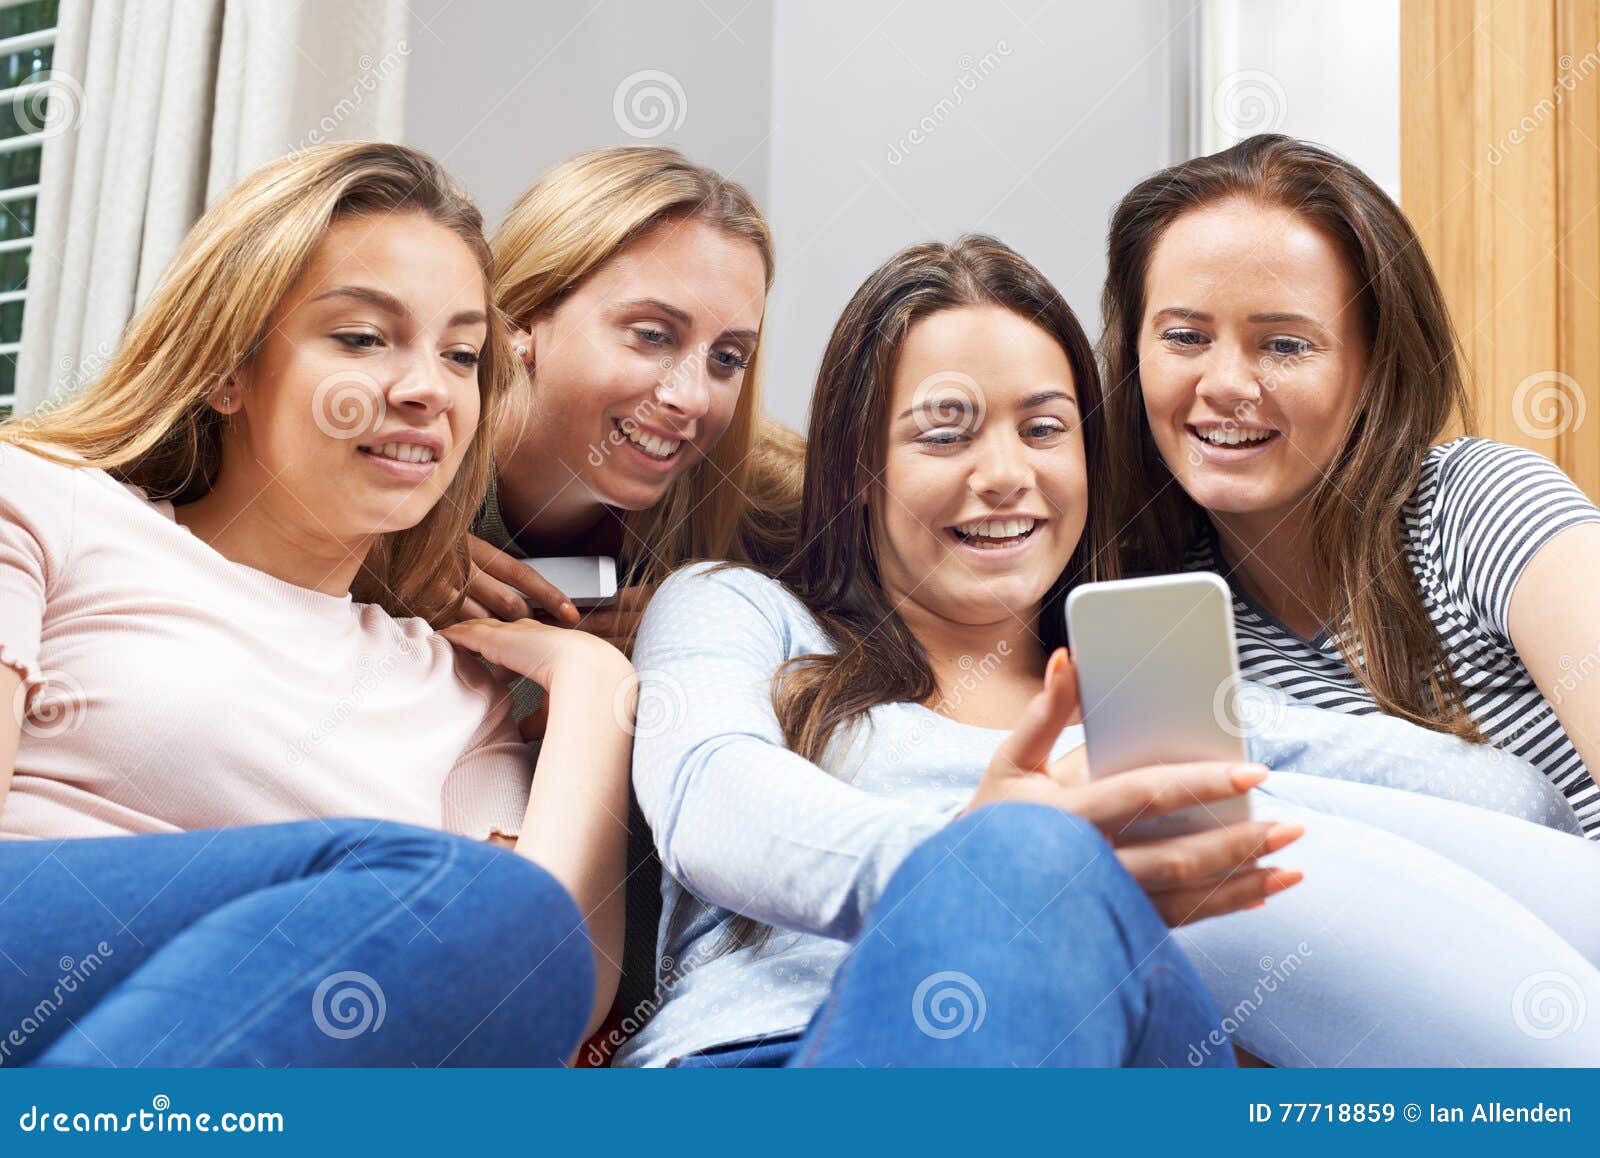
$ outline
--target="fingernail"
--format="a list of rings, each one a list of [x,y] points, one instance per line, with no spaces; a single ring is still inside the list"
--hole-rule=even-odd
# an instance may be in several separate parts
[[[1264,844],[1265,851],[1269,853],[1278,851],[1300,838],[1305,833],[1304,825],[1279,823],[1273,825],[1267,832]]]
[[[1047,686],[1051,684],[1064,666],[1066,661],[1065,649],[1057,648],[1052,654],[1048,662],[1045,679]]]
[[[1239,790],[1249,789],[1259,785],[1267,778],[1269,771],[1266,766],[1258,764],[1240,765],[1231,776],[1231,783]]]
[[[1244,910],[1250,910],[1259,909],[1265,906],[1265,900],[1259,900],[1257,902],[1244,906]]]
[[[1283,870],[1279,869],[1273,871],[1273,875],[1268,878],[1264,890],[1267,896],[1275,895],[1296,885],[1304,879],[1304,873],[1298,870]]]

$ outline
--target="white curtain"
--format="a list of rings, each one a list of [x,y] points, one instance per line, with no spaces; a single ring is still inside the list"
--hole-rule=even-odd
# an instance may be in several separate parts
[[[328,140],[401,139],[408,13],[404,0],[309,0],[62,0],[54,61],[16,386],[16,413],[28,411],[93,379],[115,348],[127,321],[150,290],[205,207],[252,170],[275,157]]]

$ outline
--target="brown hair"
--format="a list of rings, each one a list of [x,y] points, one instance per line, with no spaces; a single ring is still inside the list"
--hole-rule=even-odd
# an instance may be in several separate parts
[[[665,222],[696,218],[752,243],[762,257],[769,290],[776,268],[770,228],[745,187],[667,147],[617,146],[580,154],[551,169],[515,201],[491,241],[499,268],[494,289],[495,301],[513,322],[524,325],[554,307],[625,246]],[[751,515],[754,492],[780,501],[780,510],[793,511],[793,498],[784,496],[781,485],[793,462],[793,433],[760,416],[760,342],[747,368],[735,412],[723,436],[648,509],[624,513],[625,561],[631,583],[657,584],[672,568],[696,559],[763,561],[780,549],[770,535],[784,520]],[[752,477],[752,471],[774,469],[772,477]]]
[[[1206,513],[1177,485],[1156,446],[1146,417],[1139,374],[1138,338],[1144,315],[1146,274],[1155,247],[1177,217],[1223,200],[1241,198],[1291,211],[1321,230],[1339,246],[1360,288],[1357,303],[1368,339],[1368,365],[1350,427],[1329,468],[1308,497],[1315,572],[1324,577],[1342,621],[1336,637],[1343,658],[1382,710],[1434,729],[1481,742],[1404,553],[1402,511],[1418,484],[1424,457],[1455,417],[1470,431],[1472,414],[1453,329],[1441,290],[1415,233],[1399,207],[1362,171],[1325,149],[1281,135],[1256,135],[1224,151],[1171,166],[1134,186],[1114,211],[1109,236],[1101,349],[1114,454],[1116,505],[1127,565],[1133,570],[1163,572],[1181,570],[1186,552],[1206,530]]]
[[[480,214],[433,158],[396,144],[360,142],[316,146],[264,166],[232,189],[197,221],[144,307],[134,316],[106,370],[83,393],[55,409],[0,424],[0,439],[70,465],[100,468],[158,498],[186,504],[209,492],[220,467],[224,417],[209,405],[209,396],[257,356],[277,308],[303,273],[332,222],[348,217],[391,212],[423,214],[463,239],[484,271],[486,298],[493,270]],[[392,614],[440,618],[457,606],[469,572],[464,535],[487,487],[492,449],[490,434],[515,375],[504,322],[491,310],[478,376],[482,407],[478,427],[445,496],[416,526],[379,537],[351,588],[356,599],[377,604]]]
[[[926,701],[935,691],[935,681],[923,648],[882,590],[868,509],[862,500],[882,472],[886,449],[885,431],[895,364],[911,327],[935,313],[968,306],[998,306],[1022,316],[1054,337],[1068,359],[1077,395],[1092,494],[1106,472],[1099,378],[1090,344],[1072,310],[1052,284],[1020,255],[992,237],[968,234],[952,244],[930,243],[905,248],[869,276],[844,308],[824,353],[815,389],[796,549],[776,575],[812,612],[836,647],[832,654],[796,657],[779,673],[773,698],[788,748],[817,762],[837,729],[879,704]],[[1109,505],[1091,498],[1085,531],[1070,560],[1044,600],[1038,631],[1047,650],[1066,642],[1060,607],[1076,583],[1115,574]]]
[[[833,653],[800,655],[782,665],[773,680],[773,701],[787,748],[819,764],[835,734],[878,704],[926,701],[937,689],[924,649],[882,589],[866,497],[881,475],[887,448],[886,430],[895,365],[913,325],[941,311],[972,306],[999,306],[1041,327],[1060,344],[1071,369],[1080,412],[1091,496],[1084,533],[1068,563],[1043,599],[1038,630],[1046,650],[1065,644],[1064,601],[1076,583],[1117,575],[1109,503],[1097,500],[1106,456],[1099,377],[1090,343],[1067,302],[1044,276],[1017,253],[992,237],[966,234],[953,244],[925,243],[902,250],[869,275],[840,314],[822,359],[814,392],[796,549],[772,574],[804,603],[835,646]],[[731,920],[719,944],[718,952],[763,944],[771,931],[750,917]]]

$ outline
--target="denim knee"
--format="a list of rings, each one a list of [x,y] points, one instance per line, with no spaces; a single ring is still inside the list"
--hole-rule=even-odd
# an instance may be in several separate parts
[[[1143,894],[1123,869],[1115,851],[1093,824],[1073,813],[1043,805],[1016,803],[990,805],[958,820],[920,847],[912,858],[925,858],[920,868],[923,874],[935,872],[941,863],[953,863],[975,875],[1002,895],[1024,891],[1035,896],[1013,896],[1013,903],[1043,905],[1069,884],[1075,891],[1098,890],[1113,905]]]

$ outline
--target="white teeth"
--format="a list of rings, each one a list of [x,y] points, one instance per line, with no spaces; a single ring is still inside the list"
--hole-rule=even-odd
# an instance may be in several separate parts
[[[661,438],[636,427],[630,428],[631,424],[617,423],[618,427],[631,442],[653,457],[665,459],[674,455],[682,444],[682,440],[672,440]]]
[[[1004,539],[1014,538],[1032,532],[1037,520],[1030,518],[1012,518],[1010,519],[986,519],[959,525],[955,528],[961,536],[969,538]]]
[[[368,448],[368,452],[376,456],[409,463],[426,463],[435,461],[436,455],[431,447],[408,443],[388,443],[375,447]]]
[[[1269,430],[1246,430],[1239,428],[1216,427],[1208,429],[1195,428],[1197,435],[1203,440],[1215,445],[1236,445],[1261,442],[1276,432]]]

